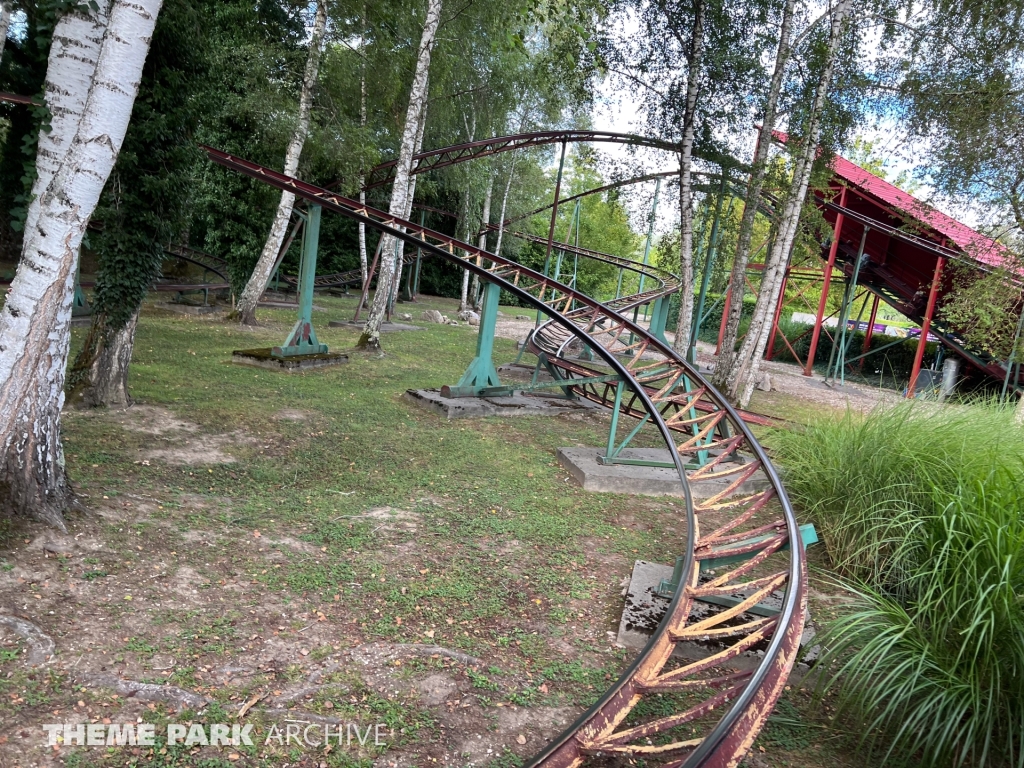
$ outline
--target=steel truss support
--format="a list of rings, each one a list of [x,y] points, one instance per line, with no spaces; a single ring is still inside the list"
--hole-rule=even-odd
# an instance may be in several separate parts
[[[924,353],[936,304],[938,291],[941,285],[944,266],[946,261],[945,257],[939,257],[936,263],[928,298],[925,315],[921,324],[921,332],[916,350],[910,379],[908,385],[906,397],[911,398],[915,397],[915,389],[920,372]]]
[[[703,244],[703,227],[701,233],[701,245],[705,253],[704,268],[701,285],[698,296],[695,314],[695,321],[692,325],[687,351],[687,361],[694,365],[696,359],[696,345],[703,322],[704,306],[718,246],[722,208],[725,196],[727,180],[723,171],[723,175],[720,189],[715,206],[715,210],[708,243]],[[730,213],[732,208],[732,203],[730,203]]]
[[[809,348],[807,361],[803,372],[803,376],[812,376],[814,363],[824,315],[831,283],[832,272],[838,252],[840,235],[842,231],[844,218],[843,213],[838,213],[836,221],[828,259],[824,272],[823,286]],[[840,206],[845,208],[847,192],[845,185],[840,194]]]
[[[830,377],[834,385],[838,379],[840,385],[845,384],[845,376],[846,354],[853,335],[848,326],[850,308],[855,302],[860,270],[862,265],[867,237],[871,229],[865,226],[850,279],[846,283],[841,306],[837,336],[830,352],[828,365],[826,369],[825,382],[828,384]],[[858,324],[866,306],[870,292],[864,291],[865,300],[857,319]]]
[[[500,295],[500,286],[492,282],[483,281],[483,302],[481,312],[476,355],[457,384],[453,386],[442,387],[442,395],[446,397],[473,397],[484,396],[484,390],[500,387],[501,383],[493,361],[493,353],[494,339]]]
[[[300,355],[323,354],[328,351],[328,347],[318,341],[313,327],[311,318],[316,269],[321,212],[321,205],[310,204],[306,216],[306,223],[303,229],[299,284],[298,309],[298,319],[284,345],[272,347],[271,357],[282,358]]]

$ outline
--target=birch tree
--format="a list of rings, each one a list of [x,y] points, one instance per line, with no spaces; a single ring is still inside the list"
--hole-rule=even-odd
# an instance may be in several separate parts
[[[389,210],[390,215],[403,218],[411,211],[413,187],[412,166],[417,144],[422,141],[423,132],[422,127],[425,120],[431,55],[434,46],[442,8],[442,0],[428,0],[427,9],[421,40],[419,45],[407,112],[402,137]],[[392,235],[382,237],[380,267],[374,299],[358,346],[366,350],[380,351],[380,328],[386,312],[395,275],[396,259],[389,257],[397,251],[398,241]]]
[[[0,317],[0,503],[8,513],[30,516],[63,528],[63,512],[73,499],[65,469],[60,430],[64,377],[70,341],[70,317],[78,252],[87,225],[124,139],[161,0],[115,0],[105,16],[106,27],[91,76],[64,81],[59,78],[67,73],[59,66],[47,79],[47,93],[85,91],[64,103],[81,105],[79,113],[65,112],[61,127],[78,126],[70,136],[61,137],[66,151],[53,166],[54,155],[45,156],[43,165],[53,171],[37,202],[31,229],[26,229],[21,260]],[[99,30],[95,19],[87,26],[78,14],[61,19],[60,37],[71,41],[75,25],[95,35]]]
[[[807,118],[806,130],[795,151],[791,182],[781,206],[776,235],[764,267],[762,283],[746,337],[730,369],[725,375],[727,397],[741,407],[748,405],[759,375],[759,364],[767,343],[785,269],[796,235],[815,160],[818,154],[823,115],[829,93],[841,41],[847,31],[855,0],[840,0],[831,10],[831,23],[819,74]]]
[[[12,4],[11,0],[0,0],[0,60],[2,58],[12,13]]]
[[[740,224],[730,280],[733,294],[722,344],[722,351],[716,366],[714,382],[717,387],[725,387],[734,359],[738,330],[742,314],[745,279],[756,215],[761,202],[767,166],[767,159],[778,114],[778,104],[786,70],[792,52],[791,33],[795,0],[786,0],[780,24],[778,48],[759,130]]]
[[[287,148],[283,172],[288,176],[297,177],[299,160],[309,132],[313,96],[318,76],[327,19],[327,0],[319,0],[316,5],[316,11],[301,88],[297,121],[296,127]],[[283,191],[271,228],[259,259],[245,288],[239,298],[236,310],[238,321],[245,325],[254,325],[256,321],[255,311],[259,300],[265,290],[279,256],[293,210],[295,197],[291,192]]]
[[[692,178],[695,123],[700,70],[702,66],[706,7],[703,0],[697,0],[694,4],[694,16],[687,60],[686,92],[683,119],[679,177],[680,181],[679,205],[680,209],[680,245],[679,272],[681,280],[680,305],[673,347],[684,356],[688,347],[694,306],[693,235],[693,197]]]

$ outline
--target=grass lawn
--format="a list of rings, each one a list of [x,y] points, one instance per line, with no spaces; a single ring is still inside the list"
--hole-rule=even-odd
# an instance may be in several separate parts
[[[88,512],[70,517],[68,537],[34,523],[0,522],[0,611],[36,623],[57,644],[55,660],[36,669],[26,663],[27,645],[0,626],[0,765],[407,766],[515,765],[568,725],[626,667],[633,653],[614,646],[623,584],[637,558],[672,563],[686,528],[678,501],[589,493],[574,485],[554,460],[559,445],[604,445],[608,420],[603,415],[445,421],[402,398],[404,390],[455,383],[473,355],[476,328],[424,324],[424,331],[385,334],[383,359],[353,352],[347,365],[295,375],[231,364],[230,351],[282,343],[294,319],[287,310],[261,310],[262,328],[247,331],[221,320],[177,315],[148,306],[139,325],[130,386],[138,404],[126,412],[66,412],[64,438],[69,472]],[[747,766],[854,766],[850,739],[795,682],[750,754]],[[46,747],[42,723],[135,721],[157,723],[155,747]],[[383,723],[386,747],[355,743],[327,751],[264,741],[270,727],[290,719],[321,725],[326,717],[366,726]],[[167,746],[161,738],[165,722],[254,723],[253,747]],[[353,347],[358,330],[328,328],[328,320],[351,318],[355,300],[317,295],[316,332],[335,352]],[[410,313],[434,307],[454,316],[455,301],[425,298]],[[163,683],[182,689],[169,697],[131,685]],[[497,361],[515,357],[513,341],[496,339]]]

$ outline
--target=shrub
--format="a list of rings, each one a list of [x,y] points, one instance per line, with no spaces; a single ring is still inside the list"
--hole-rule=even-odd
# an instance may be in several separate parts
[[[838,691],[841,710],[853,716],[864,728],[871,747],[883,746],[887,764],[903,760],[931,766],[1024,766],[1024,601],[1024,430],[1015,425],[1011,411],[993,404],[942,406],[909,404],[818,421],[801,432],[775,432],[770,442],[784,468],[784,483],[797,506],[816,523],[831,563],[854,598],[849,610],[825,627],[821,637],[825,686]]]
[[[874,737],[875,748],[884,736],[886,763],[913,755],[920,765],[1024,765],[1024,605],[1024,487],[1016,471],[1000,468],[984,481],[962,487],[953,493],[937,491],[935,503],[946,506],[940,513],[924,518],[905,545],[907,558],[913,561],[899,599],[872,587],[858,588],[853,609],[832,623],[823,635],[823,663],[833,668],[828,679],[838,692],[841,710],[853,715]]]

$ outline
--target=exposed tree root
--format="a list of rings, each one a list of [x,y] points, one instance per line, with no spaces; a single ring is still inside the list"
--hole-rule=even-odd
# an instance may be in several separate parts
[[[53,655],[55,648],[55,644],[52,638],[46,634],[36,625],[26,620],[14,616],[0,615],[0,624],[6,627],[12,631],[28,644],[27,662],[31,665],[38,666],[47,662]]]
[[[87,677],[82,681],[94,686],[109,688],[124,696],[133,697],[141,701],[160,701],[176,705],[178,711],[185,709],[199,710],[206,706],[210,701],[207,697],[199,695],[175,686],[144,683],[131,680],[122,679],[112,675],[97,675]]]

